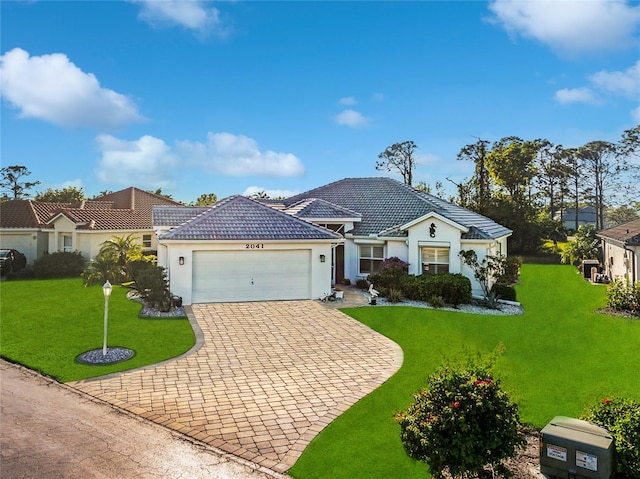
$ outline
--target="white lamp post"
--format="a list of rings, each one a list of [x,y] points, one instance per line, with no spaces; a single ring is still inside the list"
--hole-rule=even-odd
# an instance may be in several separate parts
[[[103,352],[103,356],[106,356],[107,352],[107,342],[108,320],[108,305],[109,297],[112,290],[112,286],[107,279],[107,281],[103,286],[103,291],[105,300],[104,317],[104,333]]]

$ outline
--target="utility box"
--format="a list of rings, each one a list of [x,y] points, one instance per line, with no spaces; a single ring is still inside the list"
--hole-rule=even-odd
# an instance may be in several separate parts
[[[540,472],[549,478],[568,479],[612,479],[615,475],[615,448],[614,439],[606,429],[585,421],[561,416],[557,416],[541,430],[540,441]]]
[[[595,259],[586,259],[582,260],[582,264],[583,276],[586,280],[592,281],[595,279],[592,275],[592,268],[599,268],[599,260]]]

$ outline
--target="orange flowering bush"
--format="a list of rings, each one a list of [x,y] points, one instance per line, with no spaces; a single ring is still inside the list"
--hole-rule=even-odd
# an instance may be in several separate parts
[[[488,465],[499,471],[503,459],[514,456],[518,449],[524,446],[526,440],[520,430],[518,408],[501,388],[498,380],[494,379],[484,367],[473,366],[466,368],[443,367],[429,378],[428,388],[414,395],[414,402],[406,411],[395,416],[401,428],[401,439],[405,449],[412,458],[426,462],[429,466],[432,474],[436,479],[444,477],[445,470],[453,477],[475,477]]]

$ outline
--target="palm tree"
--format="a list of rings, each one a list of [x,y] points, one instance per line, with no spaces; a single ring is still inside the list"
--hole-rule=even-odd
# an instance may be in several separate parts
[[[131,261],[142,258],[142,248],[139,242],[139,238],[132,233],[124,237],[114,237],[102,243],[99,256],[108,257],[113,257],[124,275],[128,279],[132,279]]]

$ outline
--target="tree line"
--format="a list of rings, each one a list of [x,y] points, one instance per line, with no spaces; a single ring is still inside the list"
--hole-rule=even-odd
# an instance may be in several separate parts
[[[621,222],[638,217],[639,204],[640,167],[631,162],[632,157],[640,156],[640,126],[624,131],[619,142],[593,141],[577,148],[567,148],[544,139],[524,140],[513,135],[494,142],[479,138],[474,143],[463,146],[457,156],[457,160],[473,162],[474,170],[470,178],[458,183],[446,178],[456,186],[457,195],[446,199],[466,208],[486,216],[513,230],[510,247],[513,252],[525,253],[538,251],[544,238],[556,239],[564,233],[560,217],[564,211],[571,208],[577,230],[579,209],[585,206],[593,206],[596,216],[596,229],[606,228],[605,213],[617,205],[615,222]],[[415,155],[416,145],[412,140],[392,145],[380,154],[375,169],[399,172],[410,187],[416,166]],[[430,187],[422,182],[415,187],[430,192]],[[442,195],[442,182],[436,182],[436,191]]]

